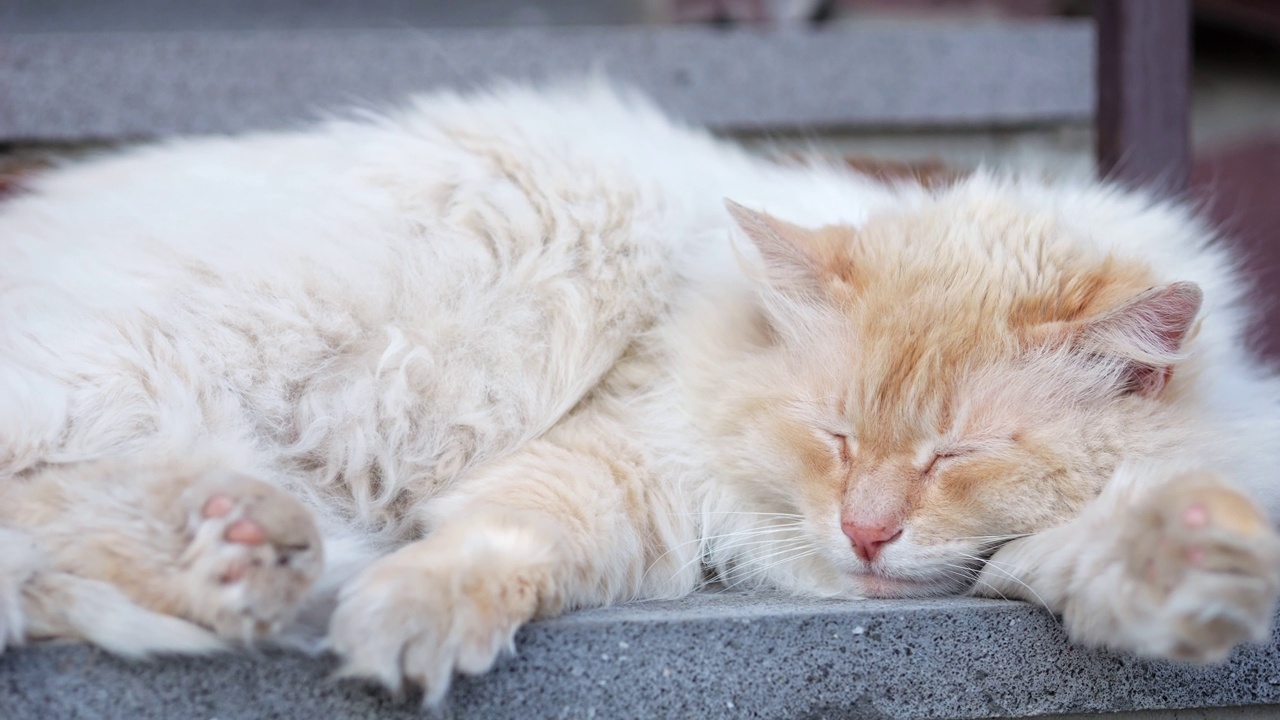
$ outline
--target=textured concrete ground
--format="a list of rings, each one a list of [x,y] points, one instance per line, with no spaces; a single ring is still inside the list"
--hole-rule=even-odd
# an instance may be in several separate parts
[[[970,599],[922,601],[815,601],[733,592],[578,613],[529,626],[518,637],[519,651],[489,675],[461,680],[440,715],[461,718],[981,718],[1280,703],[1280,651],[1275,644],[1241,649],[1224,665],[1207,667],[1148,661],[1072,646],[1052,616],[1028,604]],[[312,720],[318,718],[408,718],[424,716],[415,699],[393,699],[375,688],[328,679],[334,660],[273,653],[129,663],[80,646],[38,646],[0,655],[0,718],[75,718],[113,720],[185,718]]]

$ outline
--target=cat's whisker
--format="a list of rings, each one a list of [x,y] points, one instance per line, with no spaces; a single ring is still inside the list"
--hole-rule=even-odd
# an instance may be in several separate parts
[[[981,573],[981,566],[962,565],[951,563],[944,563],[941,570],[945,572],[950,576],[964,581],[968,587],[974,586]]]
[[[982,580],[982,569],[987,563],[983,562],[982,565],[968,567],[969,572],[972,574],[971,581],[971,589],[978,586],[980,582],[987,588],[999,595],[1002,600],[1010,600],[1000,589]],[[952,567],[964,568],[968,566],[959,566],[952,564],[947,564]]]
[[[727,546],[734,549],[751,547],[771,543],[785,544],[802,540],[802,538],[780,539],[771,537],[761,538],[757,536],[776,532],[794,530],[792,526],[776,526],[747,532],[743,531],[713,536],[706,536],[688,541],[670,549],[650,564],[641,580],[655,567],[660,560],[675,550],[695,543],[706,544],[710,541],[720,539],[742,537],[750,542],[738,542]],[[675,577],[695,563],[705,561],[709,553],[706,548],[702,548],[693,558],[682,565],[671,574]]]
[[[980,585],[984,588],[993,592],[1006,602],[1012,600],[1001,590],[990,583],[982,579],[980,574],[975,580],[973,587],[976,588]]]
[[[672,552],[691,545],[705,543],[709,541],[742,536],[749,537],[758,534],[777,532],[796,529],[801,526],[797,523],[787,523],[770,525],[758,528],[746,528],[730,532],[713,535],[703,535],[674,545],[649,564],[652,566]]]
[[[806,549],[799,547],[773,553],[761,559],[777,558],[780,554],[786,556],[750,569],[748,573],[735,577],[732,582],[728,584],[727,588],[740,585],[752,578],[758,577],[777,567],[814,555],[819,552],[818,548],[812,547]]]
[[[977,556],[961,553],[962,556],[978,561],[982,562],[985,567],[989,567],[996,571],[1001,573],[1011,581],[1027,589],[1036,599],[1042,607],[1051,613],[1053,613],[1051,606],[1045,601],[1033,587],[1018,577],[1011,571],[1000,566],[1002,565],[989,559],[985,560]],[[1000,592],[988,583],[986,585],[997,592]],[[981,574],[979,574],[978,581],[981,582]]]
[[[775,545],[779,548],[790,548],[808,542],[802,538],[767,538],[738,543],[727,547],[722,551],[732,553],[739,552],[752,548],[756,548],[763,546]],[[704,553],[700,559],[705,559],[709,553]]]
[[[777,546],[772,553],[764,556],[759,559],[767,559],[783,553],[793,551],[801,548],[807,544],[807,540],[803,538],[771,539],[749,543],[742,543],[729,549],[739,551],[749,548],[772,544]],[[698,558],[701,560],[706,559],[705,556]]]
[[[956,584],[955,590],[964,590],[973,586],[974,580],[972,573],[968,573],[958,566],[952,566],[950,567],[941,567],[937,569],[939,575],[947,582]],[[948,586],[950,592],[953,589]]]
[[[1015,533],[1017,534],[999,535],[987,535],[960,537],[950,538],[954,541],[963,541],[967,540],[971,541],[988,542],[1006,542],[1021,538],[1028,537],[1035,533]]]
[[[769,566],[755,569],[745,575],[735,576],[728,582],[724,586],[719,592],[723,592],[743,587],[756,582],[765,581],[765,573],[783,564],[794,562],[816,554],[818,550],[810,550],[774,563]]]
[[[770,525],[759,527],[751,527],[724,533],[712,535],[704,535],[686,542],[704,542],[712,540],[742,536],[750,537],[755,534],[778,531],[799,529],[801,525],[796,523],[778,524]]]
[[[967,579],[969,588],[971,590],[976,587],[981,582],[981,571],[972,573]],[[985,586],[1000,596],[1001,599],[1006,601],[1011,600],[1001,591],[988,583],[984,583]]]
[[[792,539],[778,542],[779,547],[773,552],[766,555],[753,557],[752,560],[756,561],[769,559],[785,552],[799,545],[807,545],[808,541],[804,538],[792,538]],[[754,546],[762,545],[767,543],[753,543]]]
[[[797,538],[785,543],[779,543],[777,548],[765,554],[749,558],[748,562],[735,565],[734,571],[747,566],[749,569],[746,575],[737,575],[738,578],[750,577],[762,570],[766,570],[779,564],[787,562],[789,556],[808,552],[815,549],[808,545],[807,541],[801,538]]]
[[[677,517],[691,517],[695,518],[709,516],[746,516],[766,518],[774,518],[798,520],[805,519],[804,514],[792,513],[771,512],[757,511],[743,511],[724,510],[720,511],[696,511],[685,513],[671,513]]]

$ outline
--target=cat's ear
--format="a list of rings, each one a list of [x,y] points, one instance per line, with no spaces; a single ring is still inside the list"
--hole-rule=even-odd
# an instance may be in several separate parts
[[[749,209],[731,200],[725,199],[725,207],[738,226],[759,251],[764,264],[768,282],[774,289],[794,298],[816,298],[821,294],[822,274],[818,263],[799,242],[806,231],[799,227],[773,217],[765,213]]]
[[[1122,380],[1126,390],[1150,396],[1156,395],[1166,386],[1172,375],[1174,365],[1183,358],[1182,347],[1194,325],[1202,303],[1202,292],[1196,284],[1189,282],[1176,282],[1166,286],[1150,289],[1117,308],[1082,322],[1076,339],[1087,351],[1118,359],[1124,363]]]

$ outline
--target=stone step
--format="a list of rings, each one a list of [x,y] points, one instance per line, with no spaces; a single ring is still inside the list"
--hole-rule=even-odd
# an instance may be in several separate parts
[[[821,31],[725,31],[704,27],[600,27],[516,29],[309,29],[287,30],[33,33],[0,31],[0,142],[121,140],[189,133],[219,133],[290,127],[355,106],[381,108],[401,103],[412,93],[482,85],[493,79],[536,81],[602,74],[640,89],[677,117],[723,130],[754,131],[862,127],[1015,127],[1086,122],[1094,114],[1094,28],[1088,20],[1052,20],[1017,23],[902,22],[861,24]]]
[[[1026,603],[962,598],[892,601],[800,600],[769,593],[725,592],[700,594],[680,601],[639,603],[577,613],[527,626],[517,637],[518,651],[485,676],[459,679],[441,716],[463,718],[941,718],[1029,717],[1056,714],[1280,704],[1280,651],[1275,643],[1238,649],[1224,665],[1206,666],[1152,661],[1073,646],[1053,616]],[[0,718],[93,718],[131,720],[186,718],[309,720],[325,718],[426,718],[415,697],[398,699],[358,682],[330,680],[335,659],[274,652],[130,662],[82,646],[43,644],[0,655]],[[1280,716],[1280,708],[1262,708],[1259,717]]]

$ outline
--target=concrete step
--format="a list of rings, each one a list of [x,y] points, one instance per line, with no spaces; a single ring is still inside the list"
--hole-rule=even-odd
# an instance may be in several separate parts
[[[441,716],[464,718],[975,718],[1280,704],[1280,651],[1276,643],[1239,649],[1225,665],[1205,666],[1150,661],[1072,646],[1052,615],[1025,603],[960,598],[902,601],[837,601],[799,600],[768,593],[705,593],[681,601],[640,603],[578,613],[532,624],[519,633],[517,656],[504,658],[491,674],[459,680]],[[0,655],[0,718],[94,718],[130,720],[185,718],[315,720],[322,718],[425,718],[415,698],[394,699],[377,688],[329,678],[336,661],[287,653],[235,654],[203,659],[173,658],[147,662],[127,662],[83,646],[44,644]],[[1280,707],[1259,711],[1280,717]]]
[[[642,90],[677,117],[727,131],[835,127],[1023,126],[1087,121],[1093,114],[1093,25],[1086,20],[1047,20],[1038,22],[961,24],[940,22],[867,24],[821,32],[725,31],[704,27],[614,27],[463,30],[373,29],[42,33],[0,32],[0,142],[121,140],[189,133],[218,133],[297,126],[329,111],[400,104],[412,93],[479,86],[493,79],[536,81],[601,73]]]

